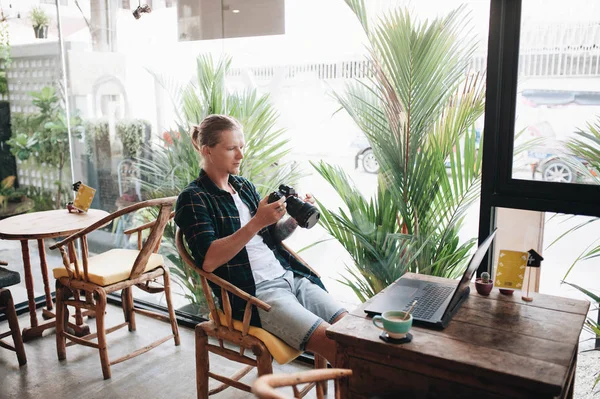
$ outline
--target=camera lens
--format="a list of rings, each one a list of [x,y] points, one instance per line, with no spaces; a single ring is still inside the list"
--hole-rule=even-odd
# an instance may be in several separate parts
[[[287,211],[290,216],[294,218],[300,227],[309,229],[313,227],[318,221],[320,217],[320,213],[316,207],[293,196],[289,196],[286,201],[287,207]]]

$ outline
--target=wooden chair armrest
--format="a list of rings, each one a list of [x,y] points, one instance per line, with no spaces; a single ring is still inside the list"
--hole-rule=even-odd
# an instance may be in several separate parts
[[[305,383],[325,381],[333,379],[338,379],[348,377],[352,375],[352,370],[346,369],[339,369],[334,368],[330,369],[318,369],[295,373],[288,374],[282,373],[270,374],[264,375],[255,380],[252,386],[252,391],[259,399],[286,399],[289,398],[274,389],[280,387],[294,386]]]
[[[123,234],[128,235],[153,227],[156,223],[156,219],[152,221],[144,224],[131,229],[125,230]],[[174,216],[176,211],[172,211],[170,215],[169,220],[171,220]]]
[[[257,298],[240,289],[232,284],[221,278],[217,276],[212,273],[207,273],[200,269],[195,266],[195,270],[196,270],[208,280],[212,282],[228,292],[233,294],[258,307],[266,311],[270,311],[271,306]]]
[[[306,267],[314,274],[319,278],[321,277],[319,273],[317,272],[294,251],[290,248],[284,243],[282,242],[281,244],[283,248],[287,250],[293,256]]]
[[[49,247],[51,249],[55,249],[65,245],[107,224],[116,218],[128,213],[139,210],[139,209],[152,206],[160,206],[168,204],[174,204],[178,197],[174,196],[171,197],[149,200],[136,203],[121,209],[103,218],[86,228],[76,233]]]
[[[271,306],[255,297],[249,294],[230,283],[212,273],[208,273],[196,266],[195,262],[187,250],[183,242],[183,233],[178,227],[176,234],[176,246],[180,255],[186,264],[203,277],[225,290],[266,311],[270,311]]]

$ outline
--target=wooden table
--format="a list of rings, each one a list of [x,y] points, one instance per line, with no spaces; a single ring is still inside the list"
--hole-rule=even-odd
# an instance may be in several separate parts
[[[520,295],[504,296],[494,289],[488,298],[478,295],[473,286],[469,296],[446,329],[439,331],[417,327],[411,329],[413,339],[411,343],[399,345],[388,344],[379,339],[380,330],[375,327],[363,311],[365,304],[354,310],[346,317],[328,329],[327,335],[336,341],[338,353],[336,367],[353,369],[353,376],[342,383],[342,398],[368,398],[372,396],[418,398],[457,398],[462,397],[485,398],[572,398],[579,336],[589,308],[589,302],[533,293],[534,301],[529,303],[522,301]],[[416,278],[431,281],[444,281],[439,278],[408,273],[403,278]]]
[[[49,285],[44,239],[68,236],[96,222],[110,213],[100,210],[91,209],[86,213],[70,213],[65,209],[31,213],[11,217],[0,221],[0,239],[13,240],[19,240],[21,244],[23,263],[30,315],[30,327],[23,328],[23,340],[41,336],[43,331],[48,328],[54,327],[55,323],[51,293]],[[37,240],[41,269],[45,291],[46,307],[43,311],[43,317],[48,320],[42,323],[38,323],[36,311],[34,288],[28,244],[28,240]]]

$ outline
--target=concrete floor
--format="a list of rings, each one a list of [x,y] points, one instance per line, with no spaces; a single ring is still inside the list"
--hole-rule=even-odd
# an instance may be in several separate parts
[[[103,380],[97,350],[77,345],[67,348],[67,360],[61,362],[57,360],[54,329],[47,330],[41,338],[25,343],[28,364],[19,368],[15,353],[0,348],[0,398],[30,399],[39,398],[82,398],[91,399],[146,398],[196,398],[195,383],[194,337],[192,329],[180,328],[181,345],[176,348],[171,340],[146,353],[128,361],[112,366],[112,379]],[[141,315],[137,315],[137,332],[129,332],[126,327],[108,335],[109,358],[116,358],[142,347],[163,336],[170,334],[170,325]],[[236,364],[211,354],[211,368],[220,374],[231,374],[239,368]],[[253,395],[229,387],[212,398],[253,398]],[[294,362],[283,366],[274,363],[274,372],[294,372],[311,368],[303,363]],[[109,306],[106,325],[111,326],[123,321],[122,311],[117,306]],[[257,376],[253,370],[242,381],[250,384]],[[28,315],[22,315],[19,319],[21,327],[28,325]],[[0,323],[0,331],[7,331],[7,321]],[[308,397],[314,398],[314,389]]]

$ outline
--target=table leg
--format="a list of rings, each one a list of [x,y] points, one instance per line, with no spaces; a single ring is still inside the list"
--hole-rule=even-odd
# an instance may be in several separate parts
[[[576,347],[572,368],[571,375],[567,380],[568,385],[568,389],[566,392],[565,398],[568,399],[573,399],[574,395],[575,377],[577,365],[578,347],[579,346]]]
[[[75,263],[77,256],[73,248],[70,244],[68,246],[69,260],[72,264],[76,264]],[[75,313],[75,318],[77,322],[78,326],[79,325],[83,324],[81,310],[80,308],[76,308]],[[73,295],[75,300],[79,300],[79,293],[77,290],[73,290]],[[84,274],[80,270],[81,275],[80,276]]]
[[[38,239],[38,248],[40,260],[40,266],[42,273],[46,299],[46,306],[48,310],[53,310],[53,304],[49,285],[48,272],[47,266],[46,253],[43,239]]]
[[[52,311],[53,306],[48,279],[47,266],[47,262],[45,256],[45,249],[43,245],[43,240],[38,240],[39,249],[42,274],[44,280],[47,309],[43,309],[43,315],[46,320],[40,324],[38,321],[36,311],[35,297],[28,242],[27,240],[21,240],[22,255],[30,316],[30,327],[23,328],[22,335],[23,341],[25,342],[37,337],[41,337],[44,330],[55,327],[56,322],[55,315]],[[70,320],[69,325],[77,336],[83,336],[89,334],[89,326],[84,324],[79,310],[79,318]]]
[[[348,356],[346,352],[346,348],[338,343],[336,343],[336,352],[335,365],[331,365],[336,368],[349,368],[349,361]],[[336,398],[349,398],[350,393],[350,389],[349,385],[351,376],[347,378],[344,378],[335,382],[336,388]]]
[[[35,296],[34,292],[33,279],[31,269],[31,265],[29,253],[28,242],[27,240],[21,240],[22,255],[26,286],[30,316],[30,326],[33,328],[38,326],[38,322],[36,313]],[[24,331],[28,329],[24,329],[23,335],[26,335]]]

